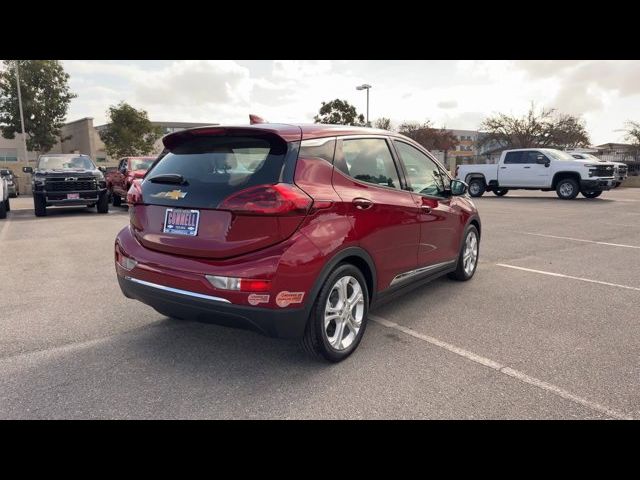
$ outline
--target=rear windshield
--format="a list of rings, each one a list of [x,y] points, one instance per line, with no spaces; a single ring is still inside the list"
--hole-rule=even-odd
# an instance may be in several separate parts
[[[287,151],[287,143],[283,140],[272,136],[248,137],[225,137],[196,137],[178,146],[164,156],[147,175],[143,185],[143,195],[145,203],[196,208],[216,208],[222,200],[234,193],[253,186],[278,183],[281,177]],[[166,183],[156,183],[151,181],[155,176],[175,174],[183,176],[184,184]],[[180,190],[180,195],[172,195],[179,200],[174,200],[166,193]]]
[[[43,156],[39,158],[38,165],[38,169],[51,170],[74,169],[81,169],[92,170],[96,168],[89,157],[75,157],[53,156]]]

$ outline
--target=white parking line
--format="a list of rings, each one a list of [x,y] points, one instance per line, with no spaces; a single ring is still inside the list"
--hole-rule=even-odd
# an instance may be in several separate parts
[[[395,323],[375,315],[369,315],[368,318],[375,322],[388,328],[394,329],[441,348],[474,362],[493,369],[500,373],[536,387],[560,397],[616,419],[631,420],[634,418],[626,413],[619,412],[596,402],[593,402],[573,394],[559,387],[541,380],[499,363],[438,339],[417,332],[407,327]]]
[[[498,263],[497,266],[519,270],[551,276],[576,280],[592,283],[615,287],[625,289],[640,291],[640,288],[624,285],[606,282],[584,278],[561,274],[559,273],[545,271],[510,265]]]
[[[569,237],[551,235],[545,234],[541,234],[529,232],[520,232],[527,235],[528,235],[559,239],[569,240],[574,241],[597,244],[611,246],[621,247],[625,248],[629,248],[640,249],[640,246],[621,244],[588,240],[584,239],[580,239]]]

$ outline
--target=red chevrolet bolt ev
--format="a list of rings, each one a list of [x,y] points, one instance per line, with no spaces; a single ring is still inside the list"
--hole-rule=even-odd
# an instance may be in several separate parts
[[[369,309],[399,293],[445,274],[457,280],[470,280],[477,267],[481,222],[463,182],[452,180],[441,164],[420,145],[397,133],[374,129],[331,125],[262,124],[234,127],[202,127],[173,133],[163,138],[165,150],[141,182],[135,182],[129,192],[130,224],[118,234],[115,244],[116,275],[124,295],[147,304],[168,317],[206,321],[229,326],[249,328],[275,337],[300,338],[308,350],[331,361],[341,361],[354,351],[364,334]]]

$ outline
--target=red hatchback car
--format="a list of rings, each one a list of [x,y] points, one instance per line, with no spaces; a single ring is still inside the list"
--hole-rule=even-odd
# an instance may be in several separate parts
[[[331,361],[341,361],[354,351],[366,330],[368,310],[398,293],[445,274],[457,280],[470,280],[477,266],[481,227],[479,216],[463,182],[453,180],[435,158],[420,145],[397,133],[374,129],[331,125],[260,124],[234,127],[203,127],[177,132],[164,137],[165,152],[154,162],[143,181],[134,183],[128,195],[131,223],[118,234],[115,244],[116,275],[124,295],[150,305],[163,315],[253,329],[268,335],[302,339],[306,349]]]

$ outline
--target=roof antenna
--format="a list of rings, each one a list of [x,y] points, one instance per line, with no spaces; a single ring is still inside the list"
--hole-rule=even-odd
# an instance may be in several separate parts
[[[251,114],[249,115],[250,123],[251,125],[255,124],[268,123],[267,121],[260,117],[256,115]]]

